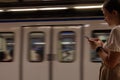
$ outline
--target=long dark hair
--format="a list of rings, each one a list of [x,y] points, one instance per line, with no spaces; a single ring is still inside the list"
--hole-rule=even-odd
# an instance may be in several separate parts
[[[113,12],[111,11],[116,10],[120,15],[120,0],[105,0],[104,5],[103,3],[103,8],[107,9],[109,12]]]

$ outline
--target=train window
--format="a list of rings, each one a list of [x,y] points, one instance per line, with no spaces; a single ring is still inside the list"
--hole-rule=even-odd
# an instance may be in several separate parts
[[[92,33],[92,37],[97,38],[98,38],[104,42],[106,41],[108,37],[111,30],[93,30]],[[96,52],[91,50],[92,51],[91,54],[91,61],[94,62],[101,62],[101,59]]]
[[[42,62],[44,59],[44,55],[45,41],[45,34],[42,32],[31,32],[29,36],[30,40],[29,46],[30,46],[29,60],[31,62]]]
[[[59,44],[58,42],[59,46],[58,59],[60,62],[64,62],[68,63],[69,62],[73,62],[75,59],[75,33],[72,31],[63,31],[59,33]]]
[[[12,62],[13,60],[14,44],[14,33],[10,32],[0,32],[0,62]]]

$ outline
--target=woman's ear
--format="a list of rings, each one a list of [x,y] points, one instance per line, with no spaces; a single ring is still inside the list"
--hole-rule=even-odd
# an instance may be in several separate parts
[[[112,12],[112,16],[113,15],[117,16],[118,14],[119,13],[115,10],[113,10]]]

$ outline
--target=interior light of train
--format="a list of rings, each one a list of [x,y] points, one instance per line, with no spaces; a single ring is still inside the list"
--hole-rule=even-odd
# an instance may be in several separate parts
[[[6,11],[37,11],[39,9],[35,8],[30,8],[32,9],[9,9]]]
[[[63,44],[75,44],[75,42],[60,42]]]
[[[46,44],[43,42],[36,42],[33,44]]]
[[[0,12],[4,12],[5,11],[1,9]]]
[[[103,5],[93,5],[89,6],[78,6],[72,7],[75,9],[91,9],[98,8],[102,8]]]
[[[49,8],[40,8],[37,10],[60,10],[69,9],[66,7],[53,7]]]
[[[7,43],[7,45],[14,45],[16,43]]]

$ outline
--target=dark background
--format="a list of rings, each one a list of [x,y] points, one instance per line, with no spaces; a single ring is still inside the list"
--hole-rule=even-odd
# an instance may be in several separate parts
[[[87,10],[89,9],[85,10],[81,10],[70,9],[66,10],[58,10],[54,11],[56,10],[50,11],[37,11],[21,12],[1,12],[0,15],[0,19],[23,19],[36,18],[34,19],[41,18],[60,18],[75,17],[98,17],[103,16],[101,9],[93,9]],[[0,6],[1,10],[3,8],[21,7],[27,7],[42,6],[50,6],[63,5],[61,6],[67,5],[69,6],[79,4],[79,5],[82,4],[92,4],[103,3],[103,0],[0,0]]]

